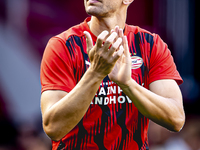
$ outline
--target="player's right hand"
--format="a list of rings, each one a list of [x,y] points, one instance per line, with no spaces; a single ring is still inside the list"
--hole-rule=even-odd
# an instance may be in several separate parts
[[[96,44],[93,47],[93,41],[91,36],[89,32],[85,31],[84,32],[84,33],[86,37],[87,47],[87,51],[91,64],[91,66],[90,66],[93,71],[97,73],[101,76],[104,77],[109,74],[112,70],[116,62],[120,57],[123,53],[124,49],[122,45],[122,38],[120,37],[118,37],[118,33],[114,32],[112,32],[109,36],[109,32],[107,31],[103,31],[97,38]]]

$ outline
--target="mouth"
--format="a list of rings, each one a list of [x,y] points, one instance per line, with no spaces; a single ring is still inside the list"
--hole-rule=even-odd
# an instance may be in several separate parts
[[[88,5],[92,4],[95,4],[100,2],[100,0],[88,0],[86,1],[90,4]]]

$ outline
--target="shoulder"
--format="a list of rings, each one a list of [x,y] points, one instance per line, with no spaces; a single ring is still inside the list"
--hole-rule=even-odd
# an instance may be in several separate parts
[[[58,53],[63,53],[64,50],[65,54],[67,51],[74,49],[72,48],[70,50],[69,44],[72,47],[75,45],[74,42],[77,38],[76,37],[82,38],[84,35],[83,31],[88,30],[87,27],[88,29],[87,23],[85,21],[81,23],[72,27],[65,31],[57,35],[50,38],[45,49],[44,54],[48,52]]]
[[[151,32],[138,26],[128,25],[126,23],[126,28],[125,30],[127,37],[137,39],[135,40],[139,40],[139,42],[143,44],[143,43],[147,42],[147,43],[151,44],[152,47],[157,41],[157,39],[160,39],[159,35],[155,34],[156,33],[151,33]]]
[[[132,33],[137,34],[141,33],[148,34],[152,36],[156,36],[156,34],[155,33],[151,33],[151,32],[138,26],[135,26],[126,24],[126,31],[128,34]]]
[[[83,31],[88,30],[87,27],[87,23],[85,22],[83,22],[79,24],[74,26],[63,32],[53,37],[53,38],[57,38],[63,41],[67,41],[71,36],[76,36],[80,37],[84,36],[84,35]]]

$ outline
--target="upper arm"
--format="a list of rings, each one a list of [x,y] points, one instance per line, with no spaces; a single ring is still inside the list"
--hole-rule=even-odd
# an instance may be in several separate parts
[[[167,79],[163,80],[158,80],[153,82],[149,85],[149,89],[154,93],[158,95],[163,97],[165,100],[166,101],[163,101],[166,105],[165,106],[167,112],[172,112],[170,113],[166,113],[168,118],[170,118],[170,122],[174,122],[169,126],[164,126],[167,128],[172,131],[176,131],[177,132],[181,130],[184,124],[185,120],[185,112],[184,112],[182,96],[180,89],[176,81],[171,79]],[[162,100],[161,102],[162,104]]]
[[[67,93],[67,92],[59,90],[46,90],[48,91],[44,91],[41,95],[41,108],[43,120],[43,123],[45,123],[48,117],[46,116],[49,116],[44,114],[48,114],[48,110],[60,100],[69,93]]]
[[[179,87],[176,81],[171,79],[165,79],[163,80],[159,80],[152,82],[149,86],[150,91],[151,91],[156,94],[166,98],[169,98],[174,100],[182,105],[182,95]]]

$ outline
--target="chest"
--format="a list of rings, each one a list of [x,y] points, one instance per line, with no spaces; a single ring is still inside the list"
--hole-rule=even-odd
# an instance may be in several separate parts
[[[127,36],[128,39],[129,49],[131,57],[132,65],[131,67],[132,77],[137,83],[148,88],[147,84],[150,63],[150,56],[152,48],[153,43],[151,42],[153,41],[152,37],[148,34],[143,33],[139,33],[135,34],[131,33]],[[80,37],[76,36],[71,36],[66,42],[66,47],[67,45],[68,49],[73,49],[72,60],[72,64],[74,68],[74,75],[76,79],[77,83],[81,78],[82,76],[89,67],[90,65],[90,61],[87,54],[87,47],[86,40],[84,36]]]

